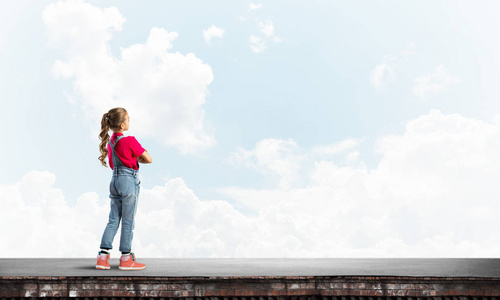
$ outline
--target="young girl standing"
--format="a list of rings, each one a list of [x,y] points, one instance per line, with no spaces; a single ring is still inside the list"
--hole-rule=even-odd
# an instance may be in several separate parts
[[[113,240],[118,228],[121,219],[122,224],[119,250],[121,251],[122,255],[120,259],[119,269],[126,270],[140,270],[145,268],[145,265],[135,261],[134,253],[131,252],[131,245],[133,236],[134,222],[140,188],[139,169],[139,163],[152,163],[152,158],[133,136],[124,137],[123,132],[129,130],[129,117],[127,111],[123,108],[113,108],[103,115],[101,122],[101,132],[99,136],[101,140],[100,147],[101,156],[99,158],[103,166],[107,167],[105,159],[107,155],[113,173],[110,185],[110,191],[111,209],[108,222],[103,234],[96,266],[97,269],[110,269],[109,258]],[[108,134],[109,130],[113,130],[113,134],[110,139]]]

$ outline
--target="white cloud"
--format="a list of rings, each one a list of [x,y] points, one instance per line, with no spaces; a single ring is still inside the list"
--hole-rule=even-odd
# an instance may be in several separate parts
[[[459,78],[448,73],[443,64],[437,66],[433,73],[431,74],[426,73],[420,76],[415,78],[415,84],[414,82],[413,92],[415,95],[425,99],[427,95],[431,94],[435,94],[446,89],[447,88],[460,82]]]
[[[154,249],[160,257],[224,257],[234,255],[235,244],[241,239],[241,232],[250,232],[255,220],[246,217],[237,211],[228,203],[224,201],[200,201],[193,192],[187,187],[181,178],[170,179],[164,186],[157,186],[152,189],[141,192],[141,205],[138,210],[136,240],[145,249]]]
[[[263,8],[263,5],[260,3],[250,3],[249,6],[250,10],[257,10]]]
[[[329,155],[336,154],[358,147],[362,141],[361,139],[348,138],[348,139],[341,141],[341,142],[326,146],[315,147],[312,151],[316,154],[325,155]]]
[[[263,50],[267,49],[267,45],[266,44],[261,38],[257,36],[251,35],[249,39],[250,43],[250,46],[253,52],[258,53],[262,52]]]
[[[396,75],[399,63],[405,60],[409,57],[415,53],[415,44],[412,42],[407,49],[401,52],[397,55],[393,55],[393,54],[385,56],[382,63],[377,65],[371,72],[370,81],[375,88],[379,90],[383,90],[386,86],[395,82],[396,80]]]
[[[109,212],[109,200],[99,199],[96,193],[84,193],[73,207],[68,205],[61,190],[53,187],[55,175],[48,172],[30,171],[20,182],[10,185],[0,185],[0,226],[6,230],[0,231],[0,257],[95,257],[99,248],[101,236],[106,225]],[[241,241],[240,232],[250,232],[256,221],[243,216],[225,201],[200,201],[181,179],[170,179],[164,186],[157,186],[150,190],[141,190],[134,234],[133,249],[141,257],[205,257],[216,256],[221,257],[234,255],[235,243]],[[113,244],[114,252],[118,254],[120,232],[118,232]]]
[[[268,42],[280,43],[283,39],[279,37],[274,34],[274,25],[273,21],[269,20],[262,21],[256,17],[255,19],[257,27],[264,36],[264,38],[254,35],[250,35],[250,46],[253,52],[257,53],[261,52],[267,48],[266,40]],[[262,4],[256,5],[251,3],[250,6],[252,10],[262,8]]]
[[[381,64],[377,65],[372,72],[370,79],[371,82],[373,86],[379,90],[381,90],[389,83],[391,83],[395,81],[395,65],[387,61]]]
[[[279,37],[274,35],[274,24],[271,20],[263,21],[257,20],[257,25],[258,27],[261,31],[267,38],[275,43],[280,43],[282,40],[283,39]]]
[[[268,37],[269,37],[273,36],[274,30],[274,25],[272,21],[268,20],[263,22],[262,21],[258,21],[257,23],[259,28],[262,32],[262,33]]]
[[[120,48],[121,57],[115,57],[111,52],[109,42],[114,32],[121,30],[125,19],[115,7],[101,9],[81,1],[75,0],[66,2],[61,1],[47,6],[43,11],[42,16],[50,42],[66,53],[66,58],[58,60],[53,64],[53,73],[58,77],[73,80],[75,94],[79,96],[86,115],[92,124],[99,124],[103,113],[114,107],[120,106],[128,109],[131,119],[131,131],[143,137],[150,137],[178,149],[183,153],[191,153],[201,151],[215,144],[215,138],[207,130],[204,124],[204,112],[203,105],[208,94],[208,86],[213,80],[211,67],[191,53],[185,54],[170,51],[178,34],[161,28],[152,28],[145,44],[135,44],[125,48]]]
[[[358,149],[363,141],[363,139],[348,138],[348,139],[342,141],[331,145],[316,147],[311,150],[311,156],[327,156],[325,155],[334,156],[344,155],[344,162],[348,165],[352,165],[357,162],[359,162],[360,153]],[[340,161],[336,162],[339,163]]]
[[[203,35],[204,39],[207,44],[210,44],[212,39],[216,37],[219,38],[223,38],[225,31],[225,29],[220,28],[214,25],[212,25],[212,26],[205,30],[203,30]]]
[[[279,188],[258,190],[233,187],[219,190],[225,194],[258,212],[260,217],[272,212],[277,220],[289,220],[290,231],[281,233],[293,235],[301,243],[296,252],[306,255],[328,256],[397,257],[490,257],[495,255],[500,247],[499,230],[495,230],[496,218],[494,212],[500,210],[500,205],[497,200],[500,193],[497,183],[500,179],[500,160],[497,155],[500,150],[500,115],[491,123],[465,118],[459,115],[445,115],[437,110],[409,122],[403,135],[388,136],[380,139],[376,151],[382,157],[379,166],[369,170],[364,164],[339,166],[336,161],[315,157],[319,153],[324,154],[349,152],[358,147],[352,138],[332,146],[312,149],[310,154],[314,159],[301,159],[300,172],[310,169],[305,164],[314,165],[308,174],[309,182],[304,188],[294,186],[284,190]],[[319,240],[335,240],[335,246]],[[312,243],[317,251],[308,247]]]
[[[75,257],[88,256],[90,251],[95,254],[96,241],[95,230],[95,219],[104,219],[107,214],[95,193],[88,193],[81,196],[75,207],[69,207],[65,201],[61,190],[52,187],[55,181],[55,176],[48,172],[30,171],[20,182],[10,185],[0,185],[0,224],[5,230],[0,231],[0,237],[3,241],[0,246],[1,257]]]
[[[238,147],[236,152],[231,154],[229,161],[235,165],[243,164],[247,167],[254,169],[264,174],[268,174],[277,175],[279,178],[279,182],[278,186],[281,188],[288,188],[298,176],[302,156],[297,144],[291,139],[286,140],[278,139],[264,139],[257,143],[255,149],[249,151]]]

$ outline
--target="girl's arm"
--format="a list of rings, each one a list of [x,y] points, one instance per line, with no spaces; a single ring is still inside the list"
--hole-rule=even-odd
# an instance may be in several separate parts
[[[148,150],[145,150],[142,155],[138,157],[138,162],[141,163],[145,164],[146,163],[152,163],[152,159],[148,152],[146,151]]]

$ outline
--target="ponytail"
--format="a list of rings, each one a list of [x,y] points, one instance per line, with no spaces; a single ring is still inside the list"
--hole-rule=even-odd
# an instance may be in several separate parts
[[[105,159],[108,155],[107,144],[110,138],[108,132],[110,128],[109,127],[109,120],[108,113],[105,113],[102,118],[101,121],[101,131],[99,135],[99,137],[101,141],[99,146],[100,154],[99,159],[104,167],[107,167],[107,163],[106,163]]]
[[[101,121],[101,131],[99,135],[100,142],[99,149],[101,154],[98,158],[103,166],[107,167],[106,158],[109,153],[107,149],[107,144],[111,138],[108,133],[110,129],[117,131],[120,129],[120,124],[126,121],[127,111],[123,108],[118,107],[112,109],[107,113],[103,114]]]

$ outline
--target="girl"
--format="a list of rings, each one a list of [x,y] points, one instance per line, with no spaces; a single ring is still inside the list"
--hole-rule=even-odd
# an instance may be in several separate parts
[[[109,216],[109,220],[102,237],[99,254],[97,258],[96,269],[110,269],[109,261],[110,255],[109,250],[112,249],[112,242],[119,226],[120,220],[122,220],[120,243],[120,250],[122,254],[120,260],[119,269],[124,270],[140,270],[145,268],[145,265],[135,261],[135,257],[131,250],[131,244],[133,236],[134,220],[140,188],[140,181],[138,172],[139,168],[139,163],[152,163],[152,158],[148,153],[138,142],[133,136],[124,137],[123,132],[129,130],[129,117],[127,111],[123,108],[113,108],[103,115],[101,122],[101,132],[99,136],[101,140],[99,149],[101,154],[99,158],[103,166],[107,167],[105,159],[107,155],[110,166],[113,171],[110,187],[111,210]],[[111,128],[113,135],[109,137],[108,132]]]

